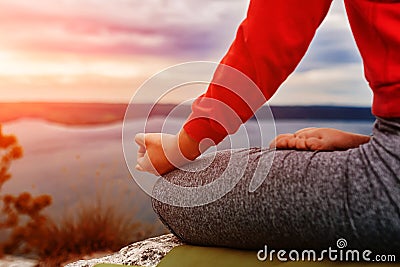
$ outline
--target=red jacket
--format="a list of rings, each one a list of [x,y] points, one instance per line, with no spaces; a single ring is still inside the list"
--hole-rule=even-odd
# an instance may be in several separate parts
[[[331,0],[309,0],[305,1],[293,0],[278,1],[262,0],[253,0],[250,4],[247,17],[240,25],[235,39],[221,63],[230,66],[246,75],[256,86],[247,85],[228,89],[218,84],[211,84],[206,93],[198,98],[192,105],[192,113],[185,124],[184,129],[191,137],[199,142],[205,138],[210,138],[217,144],[227,135],[237,130],[239,126],[250,118],[256,110],[271,97],[285,80],[294,70],[304,55],[318,27],[326,15],[331,4]],[[364,62],[365,75],[374,94],[372,109],[374,115],[382,117],[400,117],[400,3],[386,3],[378,1],[358,0],[347,0],[345,5],[354,36]],[[226,75],[226,70],[218,68],[214,75],[213,82],[225,79],[225,84],[243,84],[234,80],[231,75]],[[247,89],[247,94],[260,95],[262,97],[249,97],[253,100],[249,105],[249,99],[243,99],[243,94]],[[238,95],[237,90],[243,90]]]

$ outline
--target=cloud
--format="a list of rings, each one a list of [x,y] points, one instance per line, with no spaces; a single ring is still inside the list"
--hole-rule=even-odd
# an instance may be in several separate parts
[[[237,27],[245,16],[249,0],[186,0],[182,1],[170,0],[115,0],[111,1],[95,0],[43,0],[34,2],[23,0],[1,0],[0,5],[0,35],[2,39],[0,43],[0,75],[2,79],[0,94],[11,99],[19,98],[36,99],[46,97],[50,99],[67,99],[79,100],[82,95],[99,101],[104,100],[117,99],[127,101],[135,87],[142,81],[163,68],[180,62],[194,60],[206,60],[219,61],[227,50],[234,37]],[[361,59],[357,51],[344,10],[342,1],[333,1],[332,7],[327,18],[322,24],[306,55],[294,73],[274,98],[272,103],[283,104],[342,103],[346,104],[369,105],[371,96],[362,75]]]
[[[171,0],[115,0],[111,1],[93,0],[63,0],[57,1],[45,0],[34,2],[22,0],[2,0],[0,4],[0,33],[2,37],[2,48],[36,51],[109,54],[145,54],[162,56],[179,57],[187,59],[220,59],[228,48],[235,35],[236,28],[245,16],[248,0],[206,0],[202,1],[192,0],[179,1]],[[301,70],[305,70],[331,63],[355,62],[360,60],[358,54],[354,52],[354,43],[352,39],[341,1],[334,1],[330,14],[322,26],[310,48],[312,60],[307,65],[303,64]]]
[[[305,56],[295,71],[281,87],[269,103],[283,105],[308,105],[312,104],[327,105],[341,105],[370,106],[372,101],[372,92],[367,83],[364,77],[362,61],[354,40],[342,1],[333,1],[331,9],[328,15],[321,25]]]
[[[323,22],[318,30],[314,39],[310,46],[305,58],[297,69],[297,71],[307,71],[311,69],[329,67],[336,64],[341,65],[345,63],[361,63],[361,58],[355,44],[344,8],[342,1],[333,1],[331,9],[328,15]]]
[[[372,101],[372,92],[363,76],[363,70],[361,64],[349,64],[335,65],[330,67],[311,70],[301,72],[297,72],[290,76],[286,82],[281,87],[276,94],[270,101],[271,104],[286,105],[308,105],[312,104],[325,105],[337,105],[360,106],[370,106]]]
[[[245,13],[247,2],[242,0],[232,1],[214,1],[210,0],[201,2],[192,0],[183,1],[153,0],[148,1],[134,0],[123,0],[103,1],[99,0],[63,1],[55,1],[45,0],[34,3],[23,0],[5,0],[0,3],[0,9],[3,13],[0,17],[0,32],[4,39],[3,46],[40,51],[67,51],[77,53],[149,54],[168,55],[172,56],[197,54],[202,55],[214,54],[216,50],[226,49],[226,42],[233,38],[235,30]]]

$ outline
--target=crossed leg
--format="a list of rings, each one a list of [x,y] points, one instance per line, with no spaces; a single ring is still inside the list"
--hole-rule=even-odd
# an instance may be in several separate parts
[[[380,120],[375,128],[371,141],[358,147],[344,151],[318,151],[272,150],[260,148],[245,149],[238,151],[219,151],[210,166],[198,172],[178,170],[173,171],[164,176],[165,180],[186,187],[194,187],[203,185],[219,179],[233,154],[237,156],[232,163],[233,170],[232,177],[244,170],[244,174],[234,188],[219,199],[205,205],[190,207],[182,207],[170,205],[156,199],[172,198],[168,185],[160,182],[155,185],[154,190],[153,208],[167,227],[185,242],[198,245],[219,246],[247,249],[259,249],[266,245],[272,248],[285,248],[324,249],[333,246],[338,238],[346,238],[351,248],[361,248],[385,252],[400,251],[400,188],[397,175],[400,171],[399,159],[397,155],[400,148],[399,136],[400,122],[394,127]],[[248,190],[256,168],[270,168],[268,171],[259,173],[268,173],[260,187],[254,193]],[[271,153],[275,153],[272,165],[261,162]],[[209,161],[208,155],[195,162]],[[200,197],[193,194],[193,199]]]

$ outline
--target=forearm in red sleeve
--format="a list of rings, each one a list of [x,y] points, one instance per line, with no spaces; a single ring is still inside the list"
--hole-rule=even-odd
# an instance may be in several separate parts
[[[268,100],[285,80],[294,70],[304,55],[317,29],[329,10],[331,0],[309,0],[305,1],[293,0],[278,1],[264,0],[252,0],[250,4],[246,19],[239,26],[236,37],[229,50],[221,62],[221,66],[227,65],[247,76],[254,85],[230,73],[229,68],[218,67],[212,81],[205,94],[198,97],[192,106],[192,112],[184,126],[184,130],[195,140],[199,142],[205,138],[210,138],[216,144],[223,140],[226,135],[235,132],[241,124],[248,120],[260,106]]]

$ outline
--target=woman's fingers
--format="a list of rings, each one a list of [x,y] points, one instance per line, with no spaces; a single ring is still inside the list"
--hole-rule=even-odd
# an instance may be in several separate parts
[[[320,147],[320,141],[316,138],[311,138],[311,140],[310,141],[306,135],[305,137],[306,132],[316,128],[308,128],[306,129],[301,129],[305,131],[299,131],[294,134],[283,134],[279,135],[270,143],[270,147],[271,149],[275,148],[280,149],[288,149],[307,150],[311,150],[314,148]]]
[[[270,144],[270,148],[285,149],[290,149],[314,151],[326,151],[341,150],[350,148],[355,147],[359,145],[369,141],[369,137],[344,132],[339,130],[328,128],[316,128],[313,127],[309,128],[305,128],[298,131],[294,134],[283,134],[276,137]],[[359,141],[351,143],[355,138]]]
[[[278,148],[282,149],[289,148],[288,146],[288,142],[293,136],[293,134],[280,134],[282,135],[278,135],[270,144],[270,148]]]
[[[136,143],[139,147],[137,154],[138,159],[139,158],[143,157],[146,151],[145,142],[145,135],[142,133],[140,133],[135,135],[135,141]]]
[[[286,138],[287,142],[286,140],[287,144],[287,148],[291,149],[296,148],[297,138],[293,135],[290,136]]]
[[[153,174],[158,175],[158,173],[154,167],[147,153],[145,153],[144,156],[140,157],[137,158],[137,164],[135,167],[136,170],[140,171],[144,171],[149,172]]]
[[[296,143],[295,148],[298,150],[309,150],[306,144],[306,139],[304,138],[294,138],[296,139]]]
[[[166,134],[156,133],[150,133],[146,134],[140,133],[135,136],[135,141],[139,147],[137,154],[137,164],[135,168],[139,171],[143,171],[151,173],[157,175],[166,173],[176,168],[170,162],[166,155],[168,152],[172,158],[176,156],[179,152],[178,145],[174,146],[176,141],[175,136]]]
[[[138,145],[143,146],[145,146],[145,134],[143,133],[139,133],[135,135],[135,141]]]
[[[138,163],[135,167],[136,170],[140,171],[144,171],[144,170]]]
[[[135,141],[136,143],[139,147],[137,154],[137,164],[135,167],[136,170],[141,171],[148,171],[153,173],[154,169],[148,156],[146,152],[145,139],[145,134],[143,133],[139,133],[135,135]]]
[[[305,143],[308,150],[316,151],[317,150],[323,150],[324,148],[324,144],[322,140],[318,138],[314,137],[310,137],[306,139],[305,138]]]

